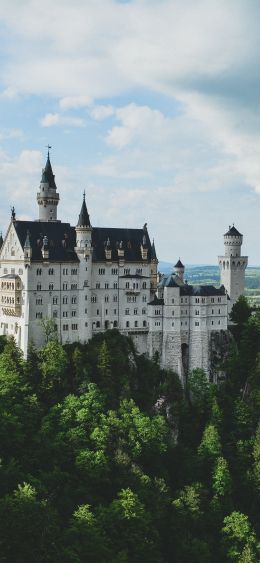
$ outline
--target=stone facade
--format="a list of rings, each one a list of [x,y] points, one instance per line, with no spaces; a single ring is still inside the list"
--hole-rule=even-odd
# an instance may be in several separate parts
[[[244,274],[248,257],[241,257],[242,236],[233,226],[225,236],[225,257],[219,257],[222,285],[219,289],[212,286],[193,287],[184,281],[184,265],[178,260],[173,274],[158,278],[157,267],[158,263],[154,244],[150,240],[146,225],[140,229],[95,228],[91,226],[84,195],[78,222],[75,227],[57,220],[57,209],[59,198],[48,153],[37,197],[39,208],[39,219],[35,221],[18,221],[13,208],[10,224],[0,252],[0,334],[13,335],[26,357],[29,341],[33,340],[37,347],[44,345],[44,334],[41,319],[51,319],[55,321],[60,342],[86,342],[94,335],[107,329],[116,328],[133,339],[139,352],[153,357],[157,356],[162,366],[176,371],[184,382],[189,370],[199,367],[205,369],[209,377],[215,378],[218,367],[215,357],[220,358],[223,339],[227,342],[228,303],[233,303],[244,290]]]

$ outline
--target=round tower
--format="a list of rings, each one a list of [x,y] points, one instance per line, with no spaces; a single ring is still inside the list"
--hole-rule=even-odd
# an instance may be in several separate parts
[[[76,251],[83,249],[90,249],[91,245],[91,237],[92,229],[89,216],[87,209],[85,198],[85,190],[83,196],[83,200],[81,209],[77,225],[75,228],[76,234]]]
[[[218,258],[221,283],[225,288],[229,297],[228,306],[228,311],[230,312],[234,304],[240,296],[244,293],[245,285],[245,272],[248,262],[248,256],[241,256],[241,249],[243,240],[243,236],[234,226],[229,226],[229,230],[224,235],[224,241],[225,255]]]
[[[179,259],[175,266],[174,265],[176,275],[183,281],[185,268],[180,259]]]
[[[59,201],[59,195],[56,190],[57,190],[55,179],[50,161],[49,149],[48,151],[47,159],[45,167],[42,172],[42,176],[40,184],[39,191],[37,194],[37,202],[39,206],[39,221],[46,222],[57,222],[57,208]]]

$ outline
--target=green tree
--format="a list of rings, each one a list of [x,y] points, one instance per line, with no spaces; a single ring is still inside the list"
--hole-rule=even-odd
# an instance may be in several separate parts
[[[50,341],[54,341],[58,340],[58,332],[57,325],[54,319],[45,318],[40,320],[39,323],[43,330],[45,338],[45,342],[47,343]]]
[[[258,559],[258,555],[260,555],[259,546],[255,533],[249,520],[248,515],[235,511],[224,518],[224,525],[222,529],[222,533],[224,537],[224,544],[226,548],[227,556],[229,560],[241,563],[244,562],[253,563],[257,563]],[[246,559],[249,554],[250,559]]]
[[[232,486],[232,481],[227,461],[223,457],[219,457],[216,461],[213,471],[212,480],[212,487],[214,492],[217,497],[223,497],[231,494]]]
[[[202,439],[198,449],[198,453],[202,460],[209,462],[214,462],[221,453],[221,444],[219,434],[217,428],[212,424],[208,424],[205,429],[203,433]]]
[[[59,532],[59,528],[57,516],[55,512],[49,505],[47,501],[38,499],[35,489],[28,483],[22,483],[11,495],[7,495],[0,500],[0,519],[1,557],[2,561],[22,563],[28,563],[29,561],[50,562],[54,563],[59,560],[59,547],[58,542]]]
[[[233,306],[230,315],[230,320],[235,323],[240,327],[246,323],[251,315],[251,309],[247,300],[245,296],[241,295]]]

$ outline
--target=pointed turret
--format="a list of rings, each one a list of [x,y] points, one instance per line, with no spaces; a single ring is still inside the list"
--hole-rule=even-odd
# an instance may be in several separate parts
[[[183,281],[184,276],[184,272],[185,268],[180,259],[180,257],[178,261],[174,266],[176,275]]]
[[[57,208],[59,201],[59,195],[56,191],[55,174],[54,176],[50,160],[49,148],[52,148],[48,146],[48,150],[47,159],[45,167],[42,171],[42,176],[40,184],[39,192],[37,194],[37,200],[39,207],[39,221],[49,222],[50,221],[57,221]]]
[[[27,260],[32,258],[32,250],[30,238],[30,233],[28,229],[24,245],[24,256],[25,260]]]
[[[77,227],[90,227],[90,220],[85,200],[85,192],[84,190],[83,196],[83,200],[81,209],[78,220]]]
[[[90,251],[92,243],[91,244],[92,232],[92,228],[90,222],[90,218],[87,209],[85,198],[85,190],[83,196],[83,200],[80,213],[79,215],[78,222],[75,228],[76,232],[76,252],[86,252],[86,250]]]
[[[157,260],[156,249],[155,250],[154,238],[152,243],[151,250],[151,260]]]
[[[41,182],[44,183],[48,183],[49,187],[56,190],[57,189],[55,181],[55,175],[53,174],[50,158],[49,150],[48,149],[47,159],[45,167],[42,172],[42,178]]]

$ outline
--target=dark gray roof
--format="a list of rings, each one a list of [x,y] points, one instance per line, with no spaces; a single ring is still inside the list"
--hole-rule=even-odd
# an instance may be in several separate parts
[[[242,235],[234,226],[234,224],[232,227],[230,226],[228,231],[223,235],[225,236],[242,236]]]
[[[111,261],[118,261],[118,255],[117,251],[120,246],[124,251],[124,258],[126,262],[143,262],[141,253],[141,249],[144,233],[143,229],[110,228],[94,227],[92,231],[93,261],[105,261],[105,247],[108,237],[110,242],[111,256]],[[146,240],[148,261],[151,261],[151,244],[148,233],[146,231]]]
[[[49,155],[49,150],[48,152],[47,159],[45,167],[42,172],[42,177],[41,182],[48,183],[50,188],[57,189],[55,182],[55,176],[53,173]]]
[[[22,249],[24,247],[27,236],[27,232],[29,231],[30,241],[32,252],[32,261],[43,261],[41,249],[43,245],[43,237],[46,236],[48,240],[49,254],[49,260],[57,262],[76,261],[78,262],[78,257],[74,250],[76,243],[75,228],[70,226],[68,223],[52,222],[24,221],[15,221],[14,224]]]
[[[78,226],[90,227],[90,220],[86,205],[85,198],[85,192],[84,192],[82,205],[77,225]]]
[[[207,285],[193,286],[187,284],[181,287],[180,288],[180,295],[184,295],[205,296],[218,296],[225,295],[226,291],[223,285],[219,288],[215,288],[215,287],[211,285]]]
[[[171,275],[165,275],[161,280],[158,286],[159,288],[166,287],[180,287],[184,284],[183,283],[178,276],[174,274],[169,274]]]
[[[184,268],[184,266],[181,261],[180,258],[177,263],[176,263],[174,267],[177,268]]]
[[[49,254],[49,260],[58,262],[75,261],[79,261],[74,249],[76,245],[76,235],[75,228],[68,223],[52,222],[26,221],[15,221],[14,225],[22,247],[23,249],[29,231],[30,242],[32,250],[32,261],[43,261],[41,249],[43,244],[43,238],[46,236],[48,240]],[[143,229],[105,228],[96,227],[92,229],[93,262],[106,261],[105,254],[105,245],[108,237],[110,241],[111,255],[111,261],[118,261],[118,256],[117,249],[121,246],[125,251],[124,256],[125,262],[143,262],[141,254],[141,247],[143,235]],[[148,233],[146,233],[148,254],[148,262],[151,258],[151,244]]]
[[[160,299],[155,295],[153,300],[147,304],[150,305],[157,306],[160,305],[164,305],[164,299]]]

